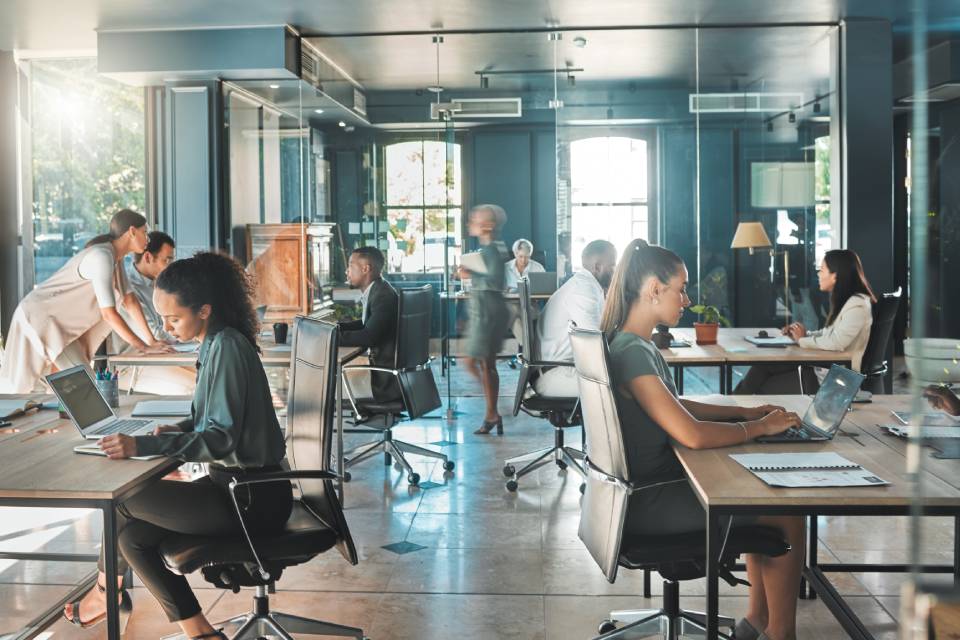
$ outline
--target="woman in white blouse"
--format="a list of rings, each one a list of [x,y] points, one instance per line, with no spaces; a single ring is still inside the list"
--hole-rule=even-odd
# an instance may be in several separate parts
[[[514,259],[506,263],[505,277],[507,290],[515,291],[518,287],[518,282],[529,273],[541,273],[546,271],[543,265],[531,259],[534,248],[531,241],[521,238],[513,242],[512,249]]]
[[[0,366],[0,393],[29,393],[51,365],[59,369],[80,364],[89,364],[99,346],[113,330],[133,347],[144,352],[167,352],[173,349],[156,339],[144,343],[118,312],[117,305],[121,304],[143,335],[153,336],[135,294],[130,290],[121,261],[129,253],[142,253],[147,245],[147,220],[138,213],[124,209],[111,218],[109,233],[94,238],[62,267],[23,298],[14,313]]]
[[[859,256],[852,250],[829,250],[825,255],[818,272],[820,290],[830,294],[830,308],[825,327],[811,332],[801,323],[793,323],[783,328],[783,335],[789,335],[802,348],[852,352],[852,369],[859,371],[872,326],[872,304],[876,302],[876,298],[865,276]],[[809,393],[818,389],[818,377],[812,367],[803,367],[802,374],[798,375],[796,366],[765,365],[752,367],[734,391],[739,394],[762,394]],[[803,375],[803,388],[800,387],[800,375]]]

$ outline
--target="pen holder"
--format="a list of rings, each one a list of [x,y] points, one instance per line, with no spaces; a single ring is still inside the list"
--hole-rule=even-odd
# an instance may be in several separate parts
[[[119,390],[118,379],[115,377],[108,380],[95,380],[96,388],[103,397],[111,408],[119,408]]]

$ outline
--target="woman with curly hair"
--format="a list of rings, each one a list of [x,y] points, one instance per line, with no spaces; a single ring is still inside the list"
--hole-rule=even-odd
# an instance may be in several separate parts
[[[175,533],[217,537],[237,534],[237,515],[227,486],[232,478],[241,479],[250,472],[278,471],[286,450],[256,342],[259,327],[251,296],[251,285],[241,265],[229,257],[213,253],[201,253],[170,264],[157,279],[153,302],[164,322],[164,329],[180,341],[200,341],[196,390],[192,402],[191,417],[175,425],[160,425],[153,435],[131,437],[120,433],[99,440],[100,447],[112,460],[159,453],[187,462],[207,462],[209,475],[195,482],[159,481],[119,505],[117,517],[118,540],[121,554],[116,580],[125,572],[127,562],[162,606],[170,621],[178,623],[187,638],[227,638],[208,623],[185,577],[172,572],[165,566],[158,547],[164,539]],[[258,535],[282,530],[292,510],[292,488],[288,481],[249,485],[236,495],[247,528]],[[105,619],[105,576],[102,556],[97,588],[64,609],[64,616],[76,625],[89,626]],[[129,606],[129,597],[121,592],[121,604]]]

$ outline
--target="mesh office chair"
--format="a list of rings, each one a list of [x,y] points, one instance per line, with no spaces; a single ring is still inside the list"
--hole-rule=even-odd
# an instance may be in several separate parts
[[[895,292],[883,294],[877,304],[873,305],[873,320],[867,345],[864,352],[861,365],[861,372],[867,377],[861,387],[873,393],[892,393],[892,386],[887,377],[889,370],[888,362],[886,358],[890,340],[900,304],[902,289],[898,288]]]
[[[533,383],[544,369],[556,367],[573,367],[571,362],[549,362],[541,359],[538,339],[531,304],[528,279],[523,278],[518,283],[519,306],[522,329],[522,353],[517,355],[521,366],[512,414],[516,417],[521,410],[535,417],[547,419],[554,428],[554,445],[507,459],[504,464],[503,473],[507,477],[506,488],[512,492],[518,490],[518,479],[553,461],[562,470],[570,466],[583,476],[582,462],[584,455],[582,451],[564,445],[564,428],[579,426],[577,398],[546,397],[536,393]]]
[[[385,465],[390,465],[392,457],[407,473],[408,484],[416,486],[421,479],[407,460],[405,454],[414,454],[442,460],[445,471],[451,471],[455,465],[445,454],[429,449],[393,439],[392,430],[397,417],[405,413],[409,419],[416,419],[440,407],[441,401],[430,364],[429,344],[432,304],[432,286],[426,286],[399,290],[398,323],[395,361],[392,369],[370,365],[349,365],[344,368],[345,387],[359,427],[350,431],[373,432],[381,434],[381,439],[360,446],[347,453],[345,465],[348,469],[380,452],[384,454]],[[348,371],[366,371],[387,373],[397,378],[401,394],[400,400],[383,402],[370,398],[356,398],[346,375]],[[383,417],[383,426],[366,423],[372,417]],[[348,471],[343,478],[348,481],[352,478]]]
[[[571,328],[571,339],[579,385],[581,405],[589,455],[586,459],[587,485],[582,502],[578,535],[609,581],[614,583],[619,567],[658,571],[664,580],[663,607],[657,610],[615,611],[599,627],[603,640],[658,633],[672,640],[682,634],[705,630],[705,615],[683,610],[679,606],[679,581],[702,578],[705,574],[705,536],[703,532],[664,536],[631,535],[624,533],[629,497],[635,493],[668,484],[688,481],[684,479],[640,485],[634,482],[635,473],[628,464],[623,430],[621,426],[611,381],[607,344],[599,331]],[[733,527],[727,536],[720,560],[721,576],[731,584],[746,583],[734,577],[731,571],[738,556],[744,553],[757,553],[773,557],[786,553],[790,549],[777,529],[760,526]],[[720,626],[733,628],[734,619],[721,617]],[[630,623],[617,629],[622,622]]]
[[[270,611],[268,594],[286,567],[301,564],[334,547],[354,566],[358,563],[357,553],[332,481],[337,477],[330,470],[337,364],[338,333],[335,325],[304,317],[297,317],[294,326],[286,428],[287,460],[292,470],[251,475],[230,483],[231,495],[239,487],[262,482],[293,481],[296,490],[293,511],[283,531],[275,534],[250,536],[245,528],[241,511],[237,508],[241,526],[234,537],[213,537],[174,535],[163,542],[160,549],[166,565],[175,572],[186,575],[200,569],[206,580],[219,588],[230,588],[235,594],[244,586],[256,587],[252,612],[217,624],[239,627],[232,640],[258,639],[269,635],[292,640],[291,634],[321,635],[364,639],[361,629]]]

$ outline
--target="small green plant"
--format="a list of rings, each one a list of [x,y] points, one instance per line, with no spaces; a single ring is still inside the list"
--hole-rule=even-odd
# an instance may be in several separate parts
[[[717,307],[710,305],[698,304],[690,307],[690,311],[697,314],[701,318],[701,322],[706,323],[716,323],[721,324],[726,327],[732,327],[730,321],[722,315]]]

